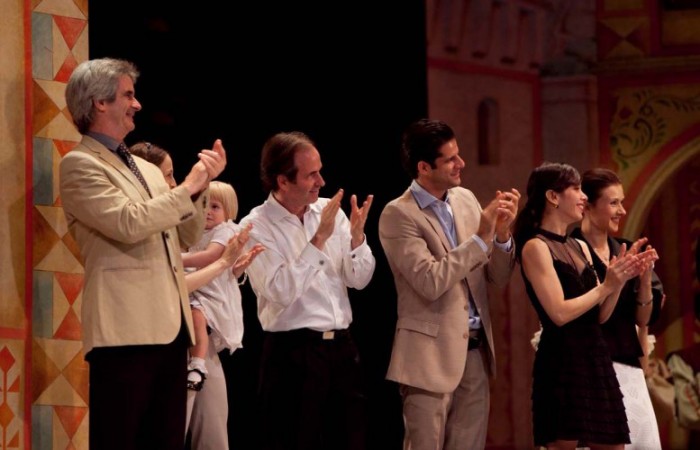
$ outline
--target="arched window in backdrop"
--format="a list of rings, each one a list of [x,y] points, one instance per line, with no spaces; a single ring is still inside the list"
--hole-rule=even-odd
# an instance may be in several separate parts
[[[479,103],[477,114],[478,160],[478,165],[496,165],[500,163],[499,134],[499,111],[498,104],[493,98],[486,98]]]

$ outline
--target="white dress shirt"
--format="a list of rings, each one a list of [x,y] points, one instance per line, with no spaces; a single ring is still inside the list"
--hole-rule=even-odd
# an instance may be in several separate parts
[[[267,249],[257,256],[247,271],[258,301],[258,315],[263,329],[267,331],[284,331],[306,328],[322,331],[347,329],[352,320],[352,313],[346,288],[362,289],[368,284],[373,274],[376,262],[366,240],[355,249],[351,250],[350,222],[342,210],[337,212],[333,234],[326,242],[322,252],[309,242],[319,226],[322,209],[330,200],[322,197],[307,207],[303,222],[285,208],[271,194],[263,204],[255,208],[241,222],[241,226],[253,223],[248,246],[259,242]]]

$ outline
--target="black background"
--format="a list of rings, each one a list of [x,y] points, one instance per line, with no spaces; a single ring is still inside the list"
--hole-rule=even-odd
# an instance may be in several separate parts
[[[349,194],[376,195],[366,226],[367,239],[378,262],[372,282],[362,291],[350,291],[354,314],[352,331],[359,348],[366,375],[369,410],[369,449],[401,449],[402,429],[401,406],[395,384],[384,380],[396,318],[395,288],[377,236],[377,220],[384,205],[405,190],[411,180],[401,169],[399,153],[401,131],[411,122],[427,114],[424,1],[420,0],[334,2],[276,2],[205,1],[181,3],[158,0],[89,1],[90,58],[115,57],[133,61],[141,72],[135,91],[144,109],[136,115],[136,130],[127,137],[127,145],[144,139],[165,147],[173,157],[176,179],[183,180],[201,148],[210,148],[215,138],[222,138],[229,159],[221,180],[231,183],[238,193],[240,208],[238,219],[266,198],[258,178],[260,149],[267,138],[279,131],[303,130],[316,142],[324,165],[322,173],[327,183],[321,195],[330,198],[340,186],[345,189],[344,210],[349,211]],[[222,355],[229,385],[229,436],[232,449],[254,449],[257,432],[274,432],[256,421],[255,392],[261,330],[257,320],[254,296],[247,285],[243,289],[245,324],[244,347],[229,357]]]

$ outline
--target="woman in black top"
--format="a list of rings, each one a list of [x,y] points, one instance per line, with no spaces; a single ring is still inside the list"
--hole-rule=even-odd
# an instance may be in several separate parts
[[[603,333],[606,340],[624,399],[632,447],[644,449],[660,449],[661,445],[656,419],[640,361],[643,354],[636,327],[647,327],[658,314],[663,296],[663,290],[660,282],[653,271],[653,265],[648,264],[642,274],[627,282],[623,288],[616,306],[609,320],[602,325]],[[618,255],[623,244],[630,245],[629,241],[611,237],[618,232],[621,219],[626,213],[623,203],[624,193],[621,181],[613,171],[599,168],[586,171],[582,177],[582,189],[588,198],[581,227],[574,230],[571,236],[586,242],[593,259],[593,265],[600,281],[605,280],[611,257]],[[647,247],[654,254],[653,260],[658,259],[655,250]]]
[[[542,330],[533,368],[533,388],[532,392],[534,445],[560,449],[574,449],[579,443],[594,449],[621,449],[629,440],[627,420],[620,390],[600,325],[612,313],[623,285],[642,270],[643,261],[649,255],[626,253],[624,246],[619,257],[612,260],[605,281],[599,284],[590,262],[591,256],[585,244],[566,235],[567,228],[582,219],[587,197],[581,190],[579,173],[567,164],[544,163],[531,173],[527,187],[528,201],[516,219],[515,231],[516,249],[528,295],[540,319]]]

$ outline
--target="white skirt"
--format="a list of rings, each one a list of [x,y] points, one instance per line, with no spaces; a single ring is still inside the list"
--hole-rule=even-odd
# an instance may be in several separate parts
[[[645,450],[660,450],[661,446],[658,427],[643,371],[639,368],[620,363],[612,362],[623,396],[623,402],[626,410],[631,444],[625,446],[626,449]]]

